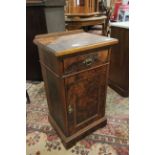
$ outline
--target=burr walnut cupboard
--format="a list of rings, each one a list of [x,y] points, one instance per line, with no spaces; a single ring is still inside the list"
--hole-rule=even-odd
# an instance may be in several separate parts
[[[80,139],[84,136],[98,128],[102,126],[106,125],[105,108],[106,97],[107,83],[109,63],[110,51],[111,46],[117,43],[119,41],[113,38],[103,37],[92,34],[86,33],[82,31],[72,31],[68,32],[55,33],[44,35],[39,35],[34,38],[34,43],[38,45],[39,51],[40,60],[45,87],[47,96],[49,111],[49,120],[59,135],[65,147],[68,148],[75,144],[76,141]]]

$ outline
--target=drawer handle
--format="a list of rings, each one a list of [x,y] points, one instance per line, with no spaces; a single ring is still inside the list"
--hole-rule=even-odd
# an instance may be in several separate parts
[[[84,64],[88,66],[92,64],[93,60],[92,58],[86,58],[83,62]]]
[[[68,112],[70,115],[73,111],[73,109],[71,105],[69,105],[68,108]]]

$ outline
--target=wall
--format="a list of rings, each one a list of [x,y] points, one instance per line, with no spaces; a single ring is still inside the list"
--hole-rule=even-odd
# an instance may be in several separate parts
[[[65,30],[65,26],[64,11],[64,7],[62,6],[58,6],[60,7],[49,7],[45,8],[45,11],[46,21],[48,33],[53,32],[63,31]]]

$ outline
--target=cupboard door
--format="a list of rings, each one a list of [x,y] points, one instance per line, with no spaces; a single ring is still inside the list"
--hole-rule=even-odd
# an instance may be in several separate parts
[[[67,108],[68,121],[69,129],[69,133],[72,134],[79,130],[80,129],[88,125],[98,119],[104,116],[105,112],[105,106],[106,88],[106,84],[107,78],[106,80],[107,69],[107,65],[105,65],[92,70],[89,70],[66,78],[65,81],[66,88]]]

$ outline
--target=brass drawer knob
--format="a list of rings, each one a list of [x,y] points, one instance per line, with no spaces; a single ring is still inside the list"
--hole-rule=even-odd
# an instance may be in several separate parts
[[[87,66],[88,66],[92,64],[93,63],[93,59],[91,58],[87,58],[82,62]]]
[[[71,105],[69,105],[68,108],[68,112],[70,115],[73,111],[73,109]]]

